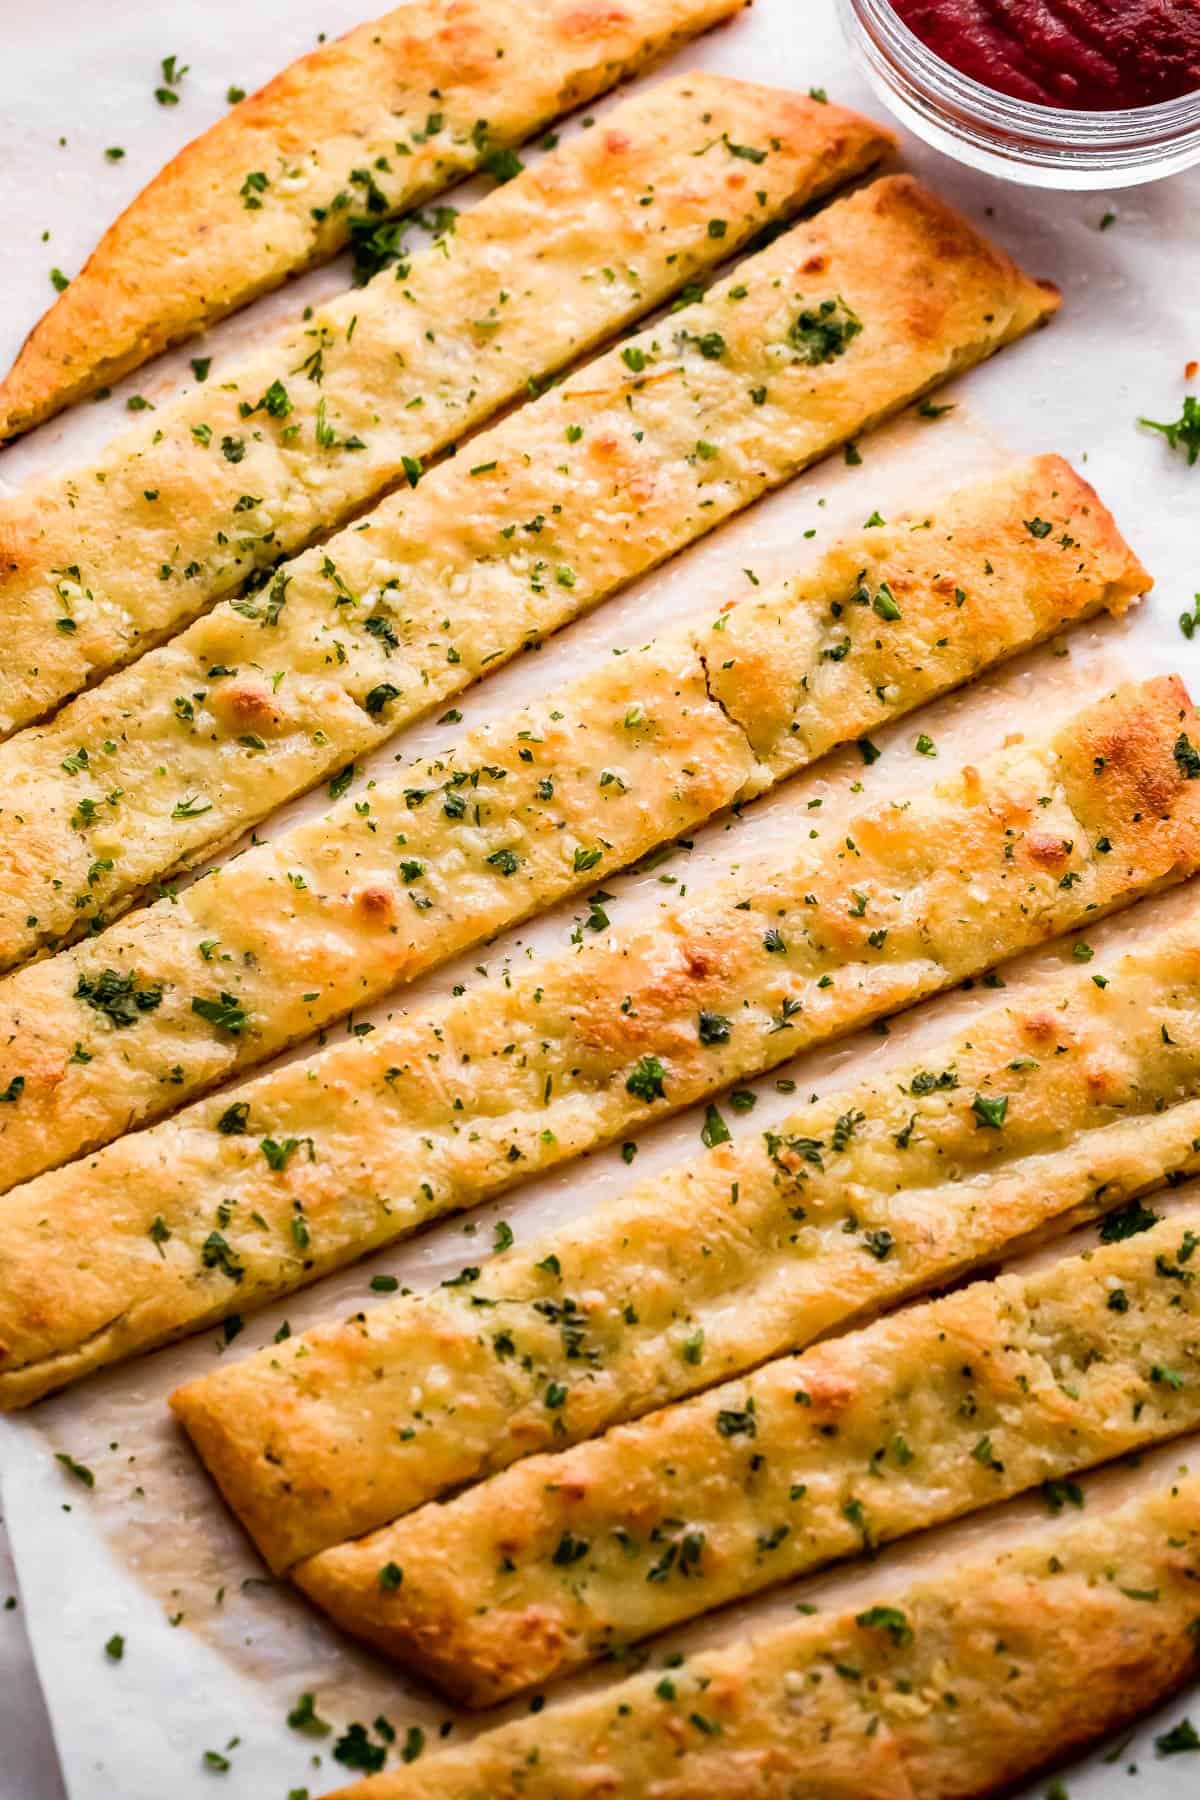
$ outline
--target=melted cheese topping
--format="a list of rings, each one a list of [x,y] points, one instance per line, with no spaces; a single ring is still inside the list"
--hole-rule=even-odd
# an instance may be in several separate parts
[[[147,883],[235,835],[281,803],[676,551],[866,424],[1027,328],[1048,309],[1045,295],[909,178],[891,178],[833,205],[743,264],[696,305],[651,328],[471,442],[471,448],[333,539],[281,569],[257,595],[223,603],[169,643],[80,697],[52,723],[0,747],[0,962],[12,962],[118,908]],[[919,308],[902,298],[915,285],[923,292]]]
[[[446,226],[432,247],[383,269],[367,287],[336,298],[250,356],[223,368],[108,447],[96,464],[34,485],[0,505],[0,612],[6,636],[0,730],[11,731],[147,648],[406,478],[418,478],[423,461],[736,250],[751,234],[864,169],[887,149],[887,134],[839,109],[715,75],[690,74],[639,95]],[[754,165],[730,152],[754,133],[763,137],[763,159]],[[91,715],[85,702],[75,729],[87,739]]]
[[[255,1303],[583,1149],[980,970],[1196,867],[1200,859],[1200,790],[1190,777],[1192,710],[1179,680],[1162,677],[1080,711],[1051,736],[969,768],[911,804],[889,803],[815,831],[798,854],[754,867],[701,901],[664,907],[656,921],[531,965],[525,973],[289,1065],[14,1190],[0,1200],[0,1393],[12,1405],[116,1356]],[[215,969],[192,996],[215,1030],[238,1031],[240,1010]],[[700,1033],[700,1014],[719,1013],[730,1027],[715,1044]]]
[[[971,1511],[1195,1427],[1200,1421],[1200,1302],[1193,1293],[1200,1209],[1191,1210],[1126,1243],[1067,1259],[1033,1276],[978,1282],[951,1297],[903,1312],[561,1453],[539,1456],[364,1538],[324,1552],[292,1571],[300,1586],[345,1629],[407,1663],[466,1705],[489,1705],[651,1634],[840,1558]],[[887,1256],[891,1246],[867,1231],[859,1255]],[[378,1572],[391,1564],[404,1573],[396,1587],[381,1584]],[[584,1325],[577,1355],[586,1363],[590,1342]]]
[[[0,389],[0,436],[21,431],[316,262],[479,167],[506,169],[505,147],[741,8],[742,0],[524,0],[428,0],[399,7],[293,63],[174,158],[107,231],[82,271],[34,329]]]
[[[172,1402],[238,1511],[273,1562],[283,1563],[381,1523],[532,1452],[565,1446],[737,1373],[997,1257],[1017,1239],[1060,1230],[1200,1166],[1200,915],[1105,968],[1100,988],[1094,961],[1020,1002],[985,1009],[966,1037],[935,1048],[924,1066],[895,1070],[823,1098],[737,1145],[721,1141],[721,1111],[710,1152],[634,1185],[619,1201],[484,1264],[475,1281],[377,1305],[188,1383]],[[982,1124],[978,1096],[1004,1115],[997,1129]]]
[[[696,1655],[674,1668],[656,1668],[484,1734],[467,1744],[340,1790],[333,1800],[590,1800],[603,1793],[655,1796],[655,1800],[737,1800],[753,1779],[763,1794],[785,1793],[801,1769],[804,1800],[931,1800],[934,1795],[980,1800],[1127,1723],[1195,1673],[1195,1585],[1200,1576],[1200,1477],[1178,1475],[1114,1510],[1028,1529],[996,1554],[975,1556],[900,1587],[881,1573],[875,1605],[759,1627],[753,1639]]]
[[[192,888],[0,983],[0,1092],[19,1079],[19,1103],[0,1114],[1,1186],[12,1186],[167,1109],[571,891],[603,877],[831,747],[860,734],[1103,604],[1119,611],[1147,579],[1092,491],[1059,459],[1047,456],[947,497],[931,511],[869,530],[827,551],[810,571],[725,610],[707,627],[677,631],[424,760],[374,782],[366,795],[347,772],[348,795],[322,815],[237,858]],[[189,1004],[206,964],[247,1017],[245,1030],[217,1030]],[[153,1001],[141,1007],[123,991],[132,984]],[[1054,525],[1039,538],[1027,528],[1033,517]]]

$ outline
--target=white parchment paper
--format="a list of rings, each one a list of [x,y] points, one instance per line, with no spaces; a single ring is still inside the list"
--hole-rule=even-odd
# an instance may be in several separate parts
[[[0,1616],[0,1795],[5,1800],[59,1800],[21,1629],[27,1629],[71,1800],[282,1800],[296,1787],[318,1796],[344,1777],[325,1740],[297,1736],[284,1719],[303,1690],[339,1731],[350,1720],[421,1724],[433,1745],[446,1722],[456,1737],[477,1728],[338,1636],[284,1585],[271,1582],[167,1416],[164,1396],[182,1379],[267,1342],[285,1316],[294,1330],[364,1305],[372,1272],[384,1270],[425,1288],[489,1251],[496,1219],[508,1219],[519,1240],[620,1193],[630,1175],[613,1149],[598,1153],[253,1317],[231,1348],[213,1332],[93,1379],[0,1428],[1,1491],[19,1579],[20,1606]],[[1134,420],[1178,417],[1188,359],[1200,356],[1200,173],[1115,196],[1046,195],[989,181],[906,142],[903,158],[1067,297],[1060,320],[947,392],[956,410],[932,425],[909,417],[861,442],[862,466],[835,461],[819,468],[463,699],[463,731],[679,617],[749,591],[748,568],[766,583],[878,509],[885,516],[1013,455],[1054,448],[1084,466],[1157,579],[1156,594],[1125,623],[1088,627],[878,736],[884,757],[866,770],[856,753],[835,758],[731,822],[720,820],[653,873],[607,884],[616,925],[787,839],[812,796],[848,810],[929,780],[1022,729],[1039,730],[1123,677],[1179,668],[1200,694],[1200,647],[1185,642],[1175,621],[1200,586],[1200,477]],[[172,151],[221,113],[230,82],[249,89],[316,40],[358,21],[367,0],[119,0],[5,0],[0,185],[6,255],[0,310],[0,363],[52,296],[48,270],[76,271],[103,226]],[[803,88],[879,113],[838,36],[831,0],[759,0],[751,14],[676,60]],[[874,1566],[849,1568],[672,1635],[671,1646],[689,1647],[744,1631],[803,1594],[823,1598],[881,1588],[935,1557],[959,1557],[1045,1514],[1027,1501],[891,1550]],[[849,1039],[761,1082],[753,1129],[862,1065],[903,1057],[968,1015],[980,996],[959,994],[920,1008],[880,1035]],[[195,344],[131,378],[115,393],[0,453],[0,488],[15,488],[41,469],[72,464],[121,424],[128,394],[169,395]],[[1072,1800],[1196,1796],[1200,1757],[1156,1758],[1155,1722],[1062,1775]],[[410,1008],[565,942],[585,908],[576,904],[463,958],[401,996]],[[203,351],[219,356],[348,278],[339,266],[305,279],[211,333]],[[638,1175],[695,1151],[701,1118],[693,1111],[639,1138]],[[1142,1465],[1096,1481],[1090,1504],[1103,1505],[1200,1448],[1176,1443]],[[377,755],[377,766],[449,741],[446,726],[411,729]],[[1152,910],[1144,906],[1088,935],[1095,946],[1134,939]],[[155,105],[161,57],[189,65],[175,108]],[[1063,963],[1061,948],[1027,959],[1010,981],[1032,982]],[[54,1458],[62,1450],[95,1471],[94,1490],[73,1481]],[[935,739],[937,760],[913,754],[919,731]],[[267,829],[321,804],[320,798],[286,808]],[[103,1650],[113,1633],[126,1640],[120,1663]],[[210,1748],[229,1759],[226,1772],[203,1766]]]

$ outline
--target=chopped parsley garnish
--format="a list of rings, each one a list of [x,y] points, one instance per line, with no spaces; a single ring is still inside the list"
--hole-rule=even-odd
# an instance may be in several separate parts
[[[977,1129],[988,1128],[998,1130],[1002,1128],[1006,1118],[1009,1102],[1008,1095],[997,1096],[993,1098],[977,1093],[973,1099],[971,1109],[975,1116]]]
[[[1085,1503],[1083,1490],[1075,1480],[1065,1479],[1047,1479],[1042,1486],[1042,1494],[1051,1513],[1057,1516],[1068,1505],[1081,1510]]]
[[[93,1471],[88,1467],[77,1461],[67,1452],[58,1452],[55,1459],[70,1475],[84,1486],[90,1489],[95,1487],[95,1479]]]
[[[1099,1236],[1101,1243],[1110,1244],[1122,1241],[1149,1230],[1159,1222],[1159,1214],[1135,1199],[1122,1208],[1107,1215],[1100,1223]]]
[[[201,1249],[202,1267],[218,1269],[232,1281],[239,1284],[245,1273],[243,1265],[221,1232],[215,1230],[208,1235]]]
[[[728,134],[724,134],[721,140],[730,155],[738,159],[745,160],[757,165],[765,161],[767,154],[766,150],[758,147],[736,143],[730,140]]]
[[[268,176],[262,171],[247,172],[239,191],[245,210],[260,210],[263,203],[261,197],[270,184]]]
[[[481,159],[480,166],[483,171],[491,175],[498,185],[513,179],[522,172],[524,165],[520,157],[515,150],[509,147],[494,147],[487,150]]]
[[[124,974],[114,969],[105,969],[95,976],[80,972],[74,994],[75,998],[88,1005],[105,1017],[115,1029],[129,1028],[136,1024],[141,1015],[157,1008],[162,1001],[163,989],[160,984],[142,984],[134,970]]]
[[[755,1437],[757,1432],[754,1402],[751,1398],[744,1409],[720,1409],[716,1416],[716,1429],[719,1435],[727,1439],[739,1436]]]
[[[705,1147],[710,1149],[730,1141],[731,1134],[718,1108],[711,1103],[706,1106],[705,1120],[701,1132],[701,1140]]]
[[[178,104],[180,95],[175,91],[189,70],[189,65],[179,65],[175,53],[162,58],[160,66],[163,85],[154,88],[154,97],[161,106],[173,106]]]
[[[1173,751],[1174,759],[1183,777],[1189,781],[1200,777],[1200,751],[1193,745],[1185,732],[1181,732],[1176,740]]]
[[[626,1080],[626,1090],[632,1095],[646,1102],[665,1097],[665,1069],[659,1057],[644,1054],[634,1066]]]
[[[876,1605],[856,1616],[856,1622],[861,1628],[885,1630],[897,1646],[912,1642],[913,1632],[904,1613],[895,1607]]]
[[[400,696],[401,690],[391,683],[384,682],[371,689],[364,698],[363,705],[368,714],[377,718],[389,703]]]
[[[277,1172],[285,1170],[294,1154],[307,1143],[311,1162],[313,1159],[312,1140],[289,1137],[282,1140],[267,1137],[260,1140],[260,1149],[270,1168]]]
[[[811,366],[818,366],[833,360],[845,352],[853,338],[861,333],[863,326],[857,315],[839,297],[824,300],[817,307],[803,310],[789,329],[788,341],[800,354],[800,360]]]
[[[1200,1736],[1190,1719],[1185,1717],[1181,1722],[1167,1732],[1155,1737],[1155,1748],[1158,1755],[1164,1757],[1182,1753],[1200,1751]]]
[[[397,272],[400,277],[407,273],[405,233],[408,223],[402,219],[380,222],[376,218],[360,217],[349,221],[350,240],[353,252],[353,274],[355,285],[363,286],[385,267],[400,265]]]
[[[206,1020],[217,1028],[228,1032],[234,1036],[240,1035],[246,1023],[247,1017],[245,1010],[234,996],[222,990],[217,1000],[194,995],[191,1002],[191,1011]]]
[[[370,1741],[366,1728],[360,1723],[356,1722],[349,1725],[345,1733],[335,1744],[333,1751],[334,1759],[346,1766],[369,1774],[378,1772],[383,1768],[387,1755],[386,1744],[376,1745]]]
[[[1186,452],[1188,466],[1194,466],[1200,457],[1200,398],[1190,395],[1184,398],[1180,419],[1173,422],[1158,422],[1141,416],[1137,423],[1164,434],[1171,450],[1182,449]]]
[[[713,1045],[727,1042],[731,1034],[731,1021],[725,1016],[714,1011],[703,1010],[698,1013],[697,1030],[699,1041],[705,1045]]]
[[[313,1736],[327,1736],[331,1729],[331,1725],[316,1713],[314,1693],[308,1691],[301,1693],[296,1703],[287,1714],[287,1724],[292,1729]]]

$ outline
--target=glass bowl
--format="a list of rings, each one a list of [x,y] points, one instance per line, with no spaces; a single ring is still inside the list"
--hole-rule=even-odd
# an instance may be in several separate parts
[[[903,125],[937,149],[975,168],[1028,185],[1068,189],[1113,189],[1158,179],[1200,162],[1200,90],[1151,106],[1105,111],[1063,109],[1020,101],[964,75],[925,46],[885,0],[837,0],[844,32],[863,63],[872,86]]]

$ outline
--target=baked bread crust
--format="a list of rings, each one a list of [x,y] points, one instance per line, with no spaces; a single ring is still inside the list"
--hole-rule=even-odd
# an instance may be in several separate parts
[[[638,335],[472,441],[470,449],[281,570],[260,596],[223,602],[174,639],[80,697],[48,724],[0,747],[0,967],[117,912],[143,887],[232,839],[271,810],[692,541],[863,427],[1026,329],[1053,306],[1043,291],[909,178],[887,178],[827,208],[739,266],[695,305]],[[92,796],[94,815],[81,818],[80,797]]]
[[[1200,1478],[1185,1473],[1110,1511],[1068,1518],[1012,1539],[998,1554],[971,1557],[905,1585],[880,1573],[877,1604],[764,1627],[753,1639],[690,1657],[676,1669],[649,1671],[477,1737],[471,1743],[345,1787],[330,1800],[606,1800],[612,1795],[653,1795],[655,1800],[794,1800],[799,1790],[806,1800],[984,1800],[1127,1724],[1194,1674],[1196,1663],[1196,1584],[1200,1574]]]
[[[741,9],[746,0],[521,0],[414,0],[297,60],[176,155],[108,229],[84,268],[31,332],[0,390],[0,437],[23,431],[312,264],[327,261],[349,241],[354,216],[386,217],[407,210],[481,165],[491,151],[513,143]]]
[[[911,1308],[561,1452],[530,1457],[491,1479],[296,1566],[292,1579],[337,1622],[469,1707],[488,1706],[689,1619],[820,1567],[1156,1443],[1200,1425],[1200,1384],[1192,1380],[1200,1305],[1193,1288],[1200,1208],[1193,1208],[1133,1239],[1063,1260],[1032,1275],[979,1281],[948,1297]],[[878,1255],[878,1235],[866,1234],[859,1256]],[[380,1581],[385,1566],[402,1571],[394,1585]]]
[[[692,72],[633,97],[460,216],[432,246],[288,325],[248,356],[228,363],[107,446],[96,462],[31,485],[0,504],[0,618],[7,648],[0,686],[0,731],[11,732],[165,638],[222,598],[354,515],[486,419],[737,251],[753,235],[868,168],[890,147],[887,134],[856,116],[784,91]],[[762,136],[763,158],[755,165],[726,150]]]
[[[985,1265],[1016,1245],[1058,1234],[1200,1165],[1200,911],[1115,961],[1090,960],[1024,997],[981,1009],[967,1035],[933,1047],[921,1065],[885,1071],[805,1106],[763,1133],[725,1144],[636,1184],[616,1202],[485,1262],[475,1283],[381,1302],[187,1383],[172,1403],[259,1543],[279,1563],[383,1523],[534,1452],[564,1448]],[[1008,1097],[1002,1129],[981,1128],[974,1097]],[[564,1391],[564,1405],[548,1415],[543,1394],[551,1381]],[[563,1296],[577,1300],[564,1330]]]
[[[786,859],[752,868],[698,902],[665,907],[657,919],[462,996],[424,1017],[402,1019],[195,1106],[0,1198],[0,1400],[17,1405],[98,1365],[293,1288],[454,1208],[477,1203],[507,1185],[825,1039],[929,994],[1195,869],[1200,859],[1200,791],[1179,741],[1196,722],[1182,682],[1170,676],[1126,689],[1073,715],[1052,735],[969,768],[918,800],[836,820]],[[200,993],[217,1029],[229,1015],[217,969]],[[706,1045],[696,1030],[701,1009],[730,1018],[728,1038]],[[293,1152],[275,1159],[261,1147],[266,1139]]]
[[[854,738],[1102,606],[1120,612],[1149,580],[1093,492],[1060,458],[1044,456],[949,495],[924,511],[833,545],[807,572],[724,609],[711,625],[680,629],[428,758],[375,781],[365,815],[358,786],[329,810],[233,860],[198,884],[0,982],[0,1093],[19,1076],[20,1100],[0,1113],[0,1187],[13,1186],[162,1113],[569,892],[605,876],[835,745]],[[216,946],[223,980],[253,1021],[253,1032],[218,1032],[189,1009],[197,971]],[[105,969],[160,993],[153,1010],[123,1012],[119,1024],[79,998]],[[863,597],[891,595],[900,616],[884,622]],[[1054,527],[1036,538],[1026,522],[1037,517]]]

